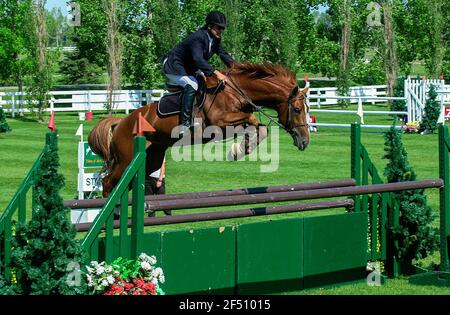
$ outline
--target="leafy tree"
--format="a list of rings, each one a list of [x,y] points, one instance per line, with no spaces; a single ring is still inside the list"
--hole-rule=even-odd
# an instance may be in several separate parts
[[[60,8],[53,8],[50,12],[46,12],[46,23],[48,31],[48,37],[50,47],[59,47],[64,46],[65,40],[65,34],[67,34],[69,27],[66,23],[66,19],[63,15]]]
[[[400,225],[393,231],[394,237],[399,243],[399,249],[398,256],[401,261],[407,264],[411,264],[413,259],[422,259],[433,253],[438,247],[438,238],[439,234],[438,229],[430,227],[435,217],[432,212],[432,210],[427,204],[427,198],[423,189],[411,190],[395,193],[395,197],[399,203],[400,207]],[[416,180],[416,174],[408,162],[406,149],[403,147],[401,130],[396,129],[394,124],[384,135],[385,140],[384,157],[388,162],[384,170],[384,175],[386,176],[389,183]]]
[[[102,80],[103,69],[94,63],[92,63],[86,58],[81,58],[78,49],[77,51],[65,53],[65,54],[60,63],[60,72],[63,76],[62,81],[63,84],[73,85],[74,84],[94,84],[105,83]]]
[[[270,62],[282,64],[292,69],[295,68],[298,58],[298,41],[297,22],[296,1],[284,0],[279,1],[261,0],[252,1],[246,0],[242,1],[243,19],[243,30],[245,30],[244,42],[246,46],[243,57],[246,60],[256,63]]]
[[[0,0],[0,83],[14,84],[18,86],[19,92],[23,91],[24,77],[33,71],[33,52],[31,42],[31,34],[33,27],[30,17],[31,7],[31,0]]]
[[[435,86],[431,85],[428,93],[428,97],[425,105],[424,114],[423,118],[420,124],[420,131],[428,133],[433,133],[437,128],[437,122],[440,114],[441,108],[440,102],[437,99],[438,94],[437,94]]]
[[[151,17],[152,21],[151,27],[154,38],[154,48],[157,60],[159,60],[169,52],[174,46],[180,42],[180,33],[182,29],[181,18],[181,10],[178,0],[153,0],[152,11],[153,13]]]
[[[30,41],[33,54],[33,67],[31,75],[28,78],[28,89],[30,93],[30,100],[29,105],[33,110],[37,108],[37,117],[39,121],[44,121],[43,114],[48,104],[47,94],[50,89],[52,82],[50,67],[50,60],[48,57],[48,41],[45,14],[45,6],[46,0],[33,0],[31,8],[31,14],[29,17],[33,24],[32,30],[30,33]]]
[[[104,0],[77,0],[76,2],[80,5],[81,15],[81,21],[80,25],[73,28],[72,38],[71,39],[79,51],[78,57],[87,59],[89,63],[105,69],[107,57],[106,38],[107,40],[107,20],[103,10],[102,1]]]
[[[350,79],[353,84],[360,85],[379,85],[385,83],[385,78],[384,67],[383,62],[380,56],[376,55],[369,61],[362,61],[354,64],[350,72]]]
[[[156,49],[154,32],[154,16],[156,16],[155,7],[155,1],[143,0],[131,0],[126,3],[124,10],[125,15],[121,30],[123,34],[124,51],[123,58],[123,72],[128,82],[136,86],[149,89],[153,87],[155,83],[162,80],[160,71],[157,66],[157,57],[155,51]]]
[[[67,208],[63,207],[63,200],[59,194],[60,189],[64,186],[64,177],[58,173],[59,163],[56,134],[49,134],[48,137],[52,137],[52,141],[46,146],[40,165],[37,170],[34,185],[35,191],[33,202],[33,212],[32,219],[24,225],[18,224],[15,236],[12,240],[12,246],[11,267],[16,276],[16,284],[9,284],[9,289],[20,294],[75,294],[84,292],[85,288],[82,282],[77,286],[67,282],[77,278],[70,278],[71,266],[84,263],[83,252],[79,242],[75,240],[76,231],[68,218]]]

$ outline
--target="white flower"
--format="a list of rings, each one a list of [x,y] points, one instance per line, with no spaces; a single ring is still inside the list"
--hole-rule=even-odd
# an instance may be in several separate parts
[[[98,266],[96,272],[97,275],[100,275],[105,272],[105,268],[102,266]]]
[[[158,267],[159,268],[155,268],[152,272],[152,274],[153,278],[158,280],[162,283],[164,283],[165,280],[162,268]]]
[[[88,282],[88,286],[93,286],[92,276],[88,274],[87,277]]]
[[[152,267],[147,261],[143,261],[142,263],[141,261],[141,268],[146,271],[148,271],[152,269]]]
[[[150,256],[149,259],[149,263],[152,265],[156,264],[157,261],[155,256]]]
[[[109,286],[109,284],[107,280],[102,280],[101,285],[105,287]]]
[[[106,280],[107,280],[109,284],[113,284],[114,282],[115,281],[113,276],[111,275],[109,276],[108,276]]]
[[[139,257],[139,260],[144,261],[148,261],[149,256],[147,254],[143,253],[141,253]]]

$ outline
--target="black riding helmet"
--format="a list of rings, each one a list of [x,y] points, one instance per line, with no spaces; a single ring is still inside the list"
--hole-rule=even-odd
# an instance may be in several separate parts
[[[212,11],[207,15],[205,20],[207,25],[211,24],[216,25],[220,27],[226,28],[227,24],[226,18],[224,14],[218,11]]]

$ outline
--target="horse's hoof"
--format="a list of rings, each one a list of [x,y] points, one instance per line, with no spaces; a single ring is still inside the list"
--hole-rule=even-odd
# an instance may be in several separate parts
[[[240,148],[239,144],[235,143],[233,143],[230,148],[230,151],[228,152],[227,159],[229,161],[236,161],[241,159],[245,154],[238,149]]]

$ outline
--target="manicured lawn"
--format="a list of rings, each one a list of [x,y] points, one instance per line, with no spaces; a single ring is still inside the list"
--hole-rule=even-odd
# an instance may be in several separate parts
[[[279,132],[279,150],[275,150],[275,144],[269,135],[269,148],[274,149],[272,158],[279,154],[279,162],[272,160],[272,165],[277,167],[276,172],[262,173],[261,166],[268,166],[269,161],[252,161],[248,158],[238,162],[218,161],[173,160],[178,149],[173,151],[169,150],[167,156],[167,170],[166,187],[168,193],[213,190],[332,180],[350,177],[350,129],[320,128],[317,133],[312,133],[310,146],[303,153],[292,145],[292,139],[283,131]],[[33,119],[7,119],[13,132],[0,135],[0,213],[4,210],[44,145],[47,124],[39,124]],[[77,195],[77,144],[79,140],[75,133],[80,123],[77,113],[70,114],[56,113],[55,121],[59,136],[59,153],[61,165],[60,172],[65,176],[65,188],[60,192],[64,199],[74,199]],[[418,175],[418,179],[430,179],[438,177],[438,149],[437,134],[426,135],[404,134],[403,140],[409,156],[410,163]],[[406,279],[388,279],[387,284],[381,287],[369,287],[365,282],[340,286],[336,288],[325,288],[309,290],[304,292],[294,292],[294,294],[450,294],[450,288],[441,288],[411,285]],[[384,141],[382,130],[363,129],[362,140],[381,175],[386,162],[383,158]],[[317,122],[325,122],[350,123],[356,120],[354,115],[317,114]],[[184,228],[197,226],[218,225],[217,221],[200,223],[147,228],[147,230]],[[391,120],[388,116],[365,115],[365,123],[390,124]],[[438,215],[438,190],[427,190],[428,202]],[[94,122],[84,122],[84,138],[103,115],[99,113],[94,113]],[[222,149],[225,158],[231,142],[214,144],[216,150]],[[436,254],[424,263],[439,262]],[[205,147],[196,146],[187,149],[205,150]],[[433,225],[438,227],[440,223],[436,219]],[[236,219],[224,222],[242,222]],[[259,216],[258,220],[268,220]],[[315,215],[313,212],[304,215]],[[384,109],[377,105],[376,109]]]

